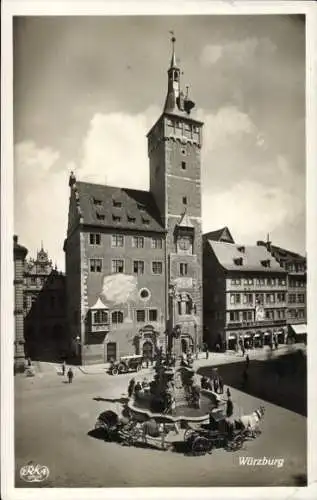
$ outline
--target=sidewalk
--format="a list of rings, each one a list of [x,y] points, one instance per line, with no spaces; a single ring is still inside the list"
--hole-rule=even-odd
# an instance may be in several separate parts
[[[245,361],[245,356],[242,356],[241,351],[237,352],[232,351],[218,353],[214,352],[209,352],[209,356],[206,360],[206,354],[202,352],[198,354],[198,359],[194,359],[194,367],[196,371],[200,367],[216,365],[227,364]],[[303,344],[295,344],[291,346],[281,344],[277,350],[270,351],[268,347],[253,349],[246,351],[249,356],[250,360],[255,359],[264,360],[271,356],[273,357],[283,355],[288,351],[302,349],[306,352],[306,346]],[[108,374],[110,363],[101,363],[103,364],[83,365],[67,365],[67,367],[71,366],[77,372],[87,375]],[[34,361],[33,366],[36,372],[42,374],[46,374],[61,373],[61,363]],[[143,368],[139,373],[143,375],[152,372],[154,367],[150,366],[149,368]]]

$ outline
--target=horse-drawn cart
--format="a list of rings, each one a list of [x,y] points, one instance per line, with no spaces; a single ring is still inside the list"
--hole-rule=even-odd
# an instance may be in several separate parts
[[[207,453],[211,453],[213,449],[222,448],[228,451],[236,451],[242,448],[243,444],[246,439],[246,434],[243,429],[236,430],[233,426],[231,426],[221,410],[210,413],[210,420],[208,424],[202,424],[198,426],[191,426],[187,428],[184,434],[184,440],[187,445],[188,450],[195,455],[203,455]]]

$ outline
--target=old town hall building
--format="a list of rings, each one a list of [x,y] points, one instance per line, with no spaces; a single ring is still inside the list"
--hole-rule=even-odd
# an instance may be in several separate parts
[[[70,192],[67,237],[64,244],[66,262],[68,323],[73,347],[79,362],[84,364],[104,362],[125,355],[140,354],[151,357],[157,348],[166,346],[167,332],[179,331],[177,346],[179,350],[195,349],[202,341],[202,243],[201,220],[201,177],[200,170],[203,123],[192,118],[191,112],[194,104],[181,89],[181,71],[176,61],[174,46],[176,40],[172,38],[173,48],[171,61],[168,70],[167,94],[162,114],[147,134],[150,175],[150,191],[144,191],[80,182],[72,172],[69,180]]]

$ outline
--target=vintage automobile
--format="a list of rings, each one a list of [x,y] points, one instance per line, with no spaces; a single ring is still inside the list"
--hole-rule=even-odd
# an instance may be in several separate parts
[[[112,363],[109,369],[109,373],[113,375],[116,375],[130,372],[131,371],[138,371],[142,368],[143,356],[141,355],[133,355],[129,356],[125,356],[121,357],[119,361],[115,362]]]

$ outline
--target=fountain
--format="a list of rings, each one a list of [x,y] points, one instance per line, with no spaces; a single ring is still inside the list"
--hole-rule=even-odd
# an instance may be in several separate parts
[[[191,356],[186,356],[184,353],[180,358],[176,358],[173,348],[173,339],[169,348],[165,356],[159,351],[155,367],[155,374],[153,380],[145,387],[141,390],[136,390],[128,402],[127,405],[132,415],[136,420],[141,421],[152,419],[162,423],[191,422],[203,422],[209,420],[209,415],[213,408],[219,407],[219,400],[216,394],[209,390],[200,388],[200,378],[193,368],[193,360]]]

